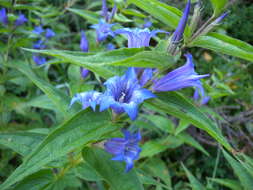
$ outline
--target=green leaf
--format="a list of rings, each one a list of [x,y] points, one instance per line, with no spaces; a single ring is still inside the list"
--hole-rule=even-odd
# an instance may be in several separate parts
[[[224,9],[228,1],[229,0],[211,0],[212,5],[214,10],[214,16],[217,16],[224,11]]]
[[[178,135],[179,134],[190,126],[190,124],[187,120],[181,119],[179,122],[179,123],[175,131],[175,135]]]
[[[52,170],[46,169],[35,173],[27,177],[19,183],[16,185],[14,187],[15,190],[40,190],[45,188],[54,178]]]
[[[114,71],[115,69],[111,69],[111,66],[139,67],[157,68],[161,68],[166,67],[166,68],[174,63],[174,58],[168,55],[164,52],[152,51],[144,51],[140,48],[123,48],[117,50],[105,52],[98,53],[94,55],[81,56],[72,54],[68,52],[56,50],[44,50],[24,49],[33,52],[40,53],[56,57],[61,59],[65,62],[71,63],[85,68],[105,78],[109,78],[118,74]]]
[[[137,175],[133,168],[130,172],[126,173],[124,171],[125,166],[122,162],[118,162],[114,161],[111,160],[112,156],[104,151],[104,150],[96,148],[85,148],[83,151],[83,158],[91,167],[95,169],[98,174],[110,185],[110,189],[115,190],[143,190],[143,188]]]
[[[23,156],[25,156],[29,154],[45,137],[46,136],[41,134],[30,132],[16,132],[14,133],[1,133],[0,136],[0,144],[11,149],[16,152]]]
[[[22,106],[27,107],[35,107],[44,109],[55,110],[55,107],[51,100],[45,95],[40,95],[42,96],[38,96],[23,104],[25,105]]]
[[[24,161],[0,187],[1,190],[6,189],[15,183],[23,179],[27,176],[37,171],[50,162],[59,158],[76,149],[79,149],[90,142],[94,142],[102,138],[104,134],[111,132],[116,129],[116,125],[110,122],[110,117],[108,113],[109,112],[95,113],[89,109],[80,112],[64,123],[51,132],[49,134],[43,141]]]
[[[170,188],[171,188],[171,177],[169,173],[169,171],[167,167],[165,162],[160,159],[155,157],[156,158],[152,158],[145,162],[144,169],[143,169],[147,175],[148,172],[149,173],[154,177],[158,177],[163,180],[164,183]]]
[[[185,167],[183,163],[181,163],[183,168],[185,171],[187,176],[190,181],[190,182],[192,189],[193,190],[204,190],[205,188],[199,181],[198,179],[194,177],[190,171]]]
[[[249,61],[253,61],[253,46],[247,43],[233,38],[223,34],[215,33],[210,33],[210,34],[203,36],[198,37],[198,38],[191,43],[190,46],[196,47],[200,47],[212,50],[218,53],[222,53],[233,56],[241,58]]]
[[[226,159],[229,163],[233,169],[233,170],[235,174],[239,179],[241,183],[245,190],[251,190],[253,186],[253,176],[250,175],[246,169],[245,171],[245,169],[241,163],[236,160],[225,151],[223,149],[223,153]]]
[[[66,117],[74,113],[74,109],[69,110],[70,97],[65,94],[60,90],[54,87],[50,84],[44,80],[41,79],[35,75],[35,74],[29,66],[29,65],[24,62],[12,62],[11,65],[11,67],[18,69],[19,71],[25,75],[39,88],[52,100],[52,102],[59,111]]]
[[[178,92],[168,92],[166,93],[161,93],[157,94],[158,98],[145,101],[145,105],[159,112],[166,113],[170,114],[181,119],[185,120],[199,128],[205,131],[216,140],[230,151],[233,149],[222,134],[220,130],[217,126],[215,122],[210,119],[198,108]]]
[[[142,147],[142,151],[140,154],[140,158],[147,157],[151,157],[164,151],[168,149],[173,149],[178,147],[184,143],[178,138],[173,136],[168,136],[168,137],[161,139],[155,140],[151,140],[145,143]]]
[[[144,117],[153,123],[154,123],[155,127],[156,127],[164,131],[165,132],[172,134],[174,131],[174,127],[175,129],[173,122],[169,119],[163,116],[155,115],[144,115]]]
[[[129,2],[135,5],[141,9],[145,11],[168,26],[174,29],[176,28],[179,22],[182,15],[182,12],[176,8],[171,6],[169,6],[156,0],[129,0]],[[185,32],[188,36],[190,31],[188,26],[186,26]]]
[[[178,135],[176,136],[180,139],[185,143],[190,145],[191,146],[195,147],[197,149],[202,152],[206,155],[209,156],[209,154],[194,138],[187,133],[185,132],[183,132]]]
[[[229,188],[233,190],[241,190],[243,189],[239,181],[230,179],[226,179],[214,178],[210,178],[210,180],[217,183],[221,185]]]
[[[99,181],[104,179],[97,173],[96,174],[96,170],[95,170],[87,163],[86,162],[79,164],[75,169],[74,167],[74,172],[76,176],[82,179],[89,181]]]
[[[99,18],[100,18],[99,14],[96,13],[92,11],[87,10],[75,9],[71,8],[67,8],[67,10],[76,14],[84,18],[85,19],[86,19],[91,23],[93,24],[97,24],[99,22]]]

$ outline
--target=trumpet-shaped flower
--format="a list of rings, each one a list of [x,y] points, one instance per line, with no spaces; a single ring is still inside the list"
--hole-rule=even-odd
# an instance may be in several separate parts
[[[16,19],[15,24],[17,26],[19,26],[23,24],[28,21],[24,14],[19,14],[18,18]]]
[[[173,32],[172,43],[178,43],[182,38],[187,22],[190,11],[191,3],[191,1],[189,0],[188,1],[184,10],[183,15],[180,20],[178,25],[174,33]]]
[[[85,109],[90,106],[93,110],[94,111],[95,111],[96,105],[100,104],[100,101],[101,93],[96,91],[87,91],[89,92],[84,92],[75,94],[71,101],[70,106],[71,106],[76,102],[78,101],[79,102],[82,104],[82,108]]]
[[[47,28],[46,31],[45,36],[48,40],[49,39],[55,36],[55,32],[51,29]]]
[[[112,36],[112,37],[114,36],[114,32],[111,30],[113,29],[111,29],[114,24],[110,24],[105,21],[106,20],[101,19],[98,24],[95,24],[90,27],[96,30],[97,40],[97,42],[105,41],[108,36]]]
[[[203,90],[203,88],[200,79],[209,76],[209,74],[202,75],[198,75],[195,71],[194,69],[194,65],[192,55],[188,53],[188,54],[185,55],[187,59],[187,60],[186,64],[170,72],[166,75],[159,79],[154,81],[152,88],[155,91],[173,91],[188,87],[195,87],[201,91]]]
[[[134,160],[137,160],[141,151],[141,149],[138,145],[139,141],[141,140],[141,136],[140,132],[134,133],[136,134],[131,134],[129,131],[125,130],[123,130],[124,138],[113,138],[107,141],[104,146],[105,146],[105,150],[114,156],[112,159],[112,160],[117,161],[123,161],[127,164],[126,165],[125,171],[127,172],[131,170],[133,168],[134,164]]]
[[[117,76],[113,77],[109,79],[105,82],[106,88],[106,92],[102,95],[101,100],[100,107],[100,111],[102,111],[109,108],[112,108],[115,113],[119,114],[125,112],[128,114],[131,119],[131,120],[135,120],[137,116],[138,112],[138,105],[144,101],[144,100],[155,97],[155,95],[153,94],[148,90],[141,87],[137,78],[134,68],[129,68],[126,73],[122,76],[121,77]]]
[[[126,36],[128,40],[128,48],[133,48],[148,47],[151,39],[153,37],[158,33],[169,33],[162,30],[155,30],[151,31],[147,28],[143,29],[136,28],[132,29],[128,28],[122,28],[124,29],[119,29],[113,32],[116,34],[122,34],[126,35]]]
[[[5,25],[9,24],[8,23],[8,17],[6,11],[5,7],[4,9],[3,7],[0,11],[0,22]]]

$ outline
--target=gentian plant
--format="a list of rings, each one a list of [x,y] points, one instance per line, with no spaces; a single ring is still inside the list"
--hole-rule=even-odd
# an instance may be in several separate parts
[[[246,61],[253,61],[253,45],[225,35],[230,31],[221,24],[230,18],[227,10],[229,6],[226,0],[212,1],[213,13],[208,19],[209,12],[203,14],[205,3],[186,1],[179,5],[182,9],[174,7],[160,0],[105,0],[81,1],[69,0],[63,3],[59,1],[18,1],[0,2],[4,7],[0,9],[0,114],[0,190],[43,190],[77,190],[81,189],[98,190],[141,190],[186,189],[190,187],[194,189],[220,189],[218,185],[224,185],[228,188],[239,190],[251,190],[253,186],[252,163],[252,137],[250,133],[252,126],[252,76],[248,73],[252,65]]]

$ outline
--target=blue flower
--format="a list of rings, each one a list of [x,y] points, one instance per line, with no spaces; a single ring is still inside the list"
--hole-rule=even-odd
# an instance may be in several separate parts
[[[24,14],[19,14],[18,18],[16,19],[15,24],[17,26],[19,26],[23,24],[28,21]]]
[[[33,31],[33,33],[37,34],[38,35],[39,35],[44,32],[44,30],[42,26],[40,25],[41,26],[36,26]]]
[[[106,49],[109,50],[114,50],[115,49],[115,45],[111,43],[107,44],[107,45]]]
[[[55,36],[55,32],[51,29],[47,28],[46,31],[45,37],[48,39],[49,39]]]
[[[9,24],[8,23],[8,17],[6,11],[5,7],[4,9],[3,7],[0,11],[0,22],[5,25]]]
[[[188,1],[184,10],[183,15],[180,20],[178,25],[174,33],[173,34],[172,39],[172,43],[178,43],[182,38],[187,22],[190,11],[191,3],[191,1],[189,0]]]
[[[199,75],[195,72],[194,67],[193,59],[191,53],[190,55],[189,53],[185,55],[187,59],[187,60],[186,64],[170,72],[166,75],[159,79],[154,81],[152,88],[155,91],[173,91],[188,87],[195,87],[199,89],[201,91],[203,88],[200,79],[209,76],[208,74],[203,75]]]
[[[112,159],[112,160],[119,161],[123,161],[127,164],[126,165],[125,171],[127,172],[131,170],[133,168],[134,164],[134,160],[137,160],[141,151],[141,149],[138,145],[139,141],[141,140],[141,136],[140,132],[135,133],[137,134],[132,134],[128,131],[127,130],[123,130],[124,138],[113,138],[109,140],[104,144],[105,148],[105,150],[114,156]]]
[[[101,96],[100,111],[110,108],[117,114],[119,114],[125,112],[128,114],[131,119],[131,120],[135,120],[137,116],[138,112],[138,105],[144,101],[144,100],[155,97],[156,96],[149,91],[149,90],[142,88],[141,87],[137,78],[134,68],[129,68],[126,73],[122,76],[121,77],[117,76],[113,77],[109,79],[105,82],[106,88],[107,88],[105,93]]]
[[[89,43],[87,39],[84,31],[81,31],[81,36],[80,45],[80,49],[84,52],[88,52],[89,50]]]
[[[38,49],[45,49],[46,47],[46,45],[45,45],[43,40],[40,39],[33,44],[33,48]]]
[[[33,61],[38,65],[42,65],[46,63],[46,58],[38,55],[36,54],[34,54],[33,57]]]
[[[106,40],[107,37],[110,36],[114,37],[114,33],[111,29],[114,24],[110,24],[106,22],[104,21],[106,20],[100,19],[99,23],[91,26],[91,28],[96,29],[97,41],[98,42],[100,42]]]
[[[70,106],[72,106],[75,102],[79,101],[82,105],[82,108],[85,109],[90,106],[91,106],[91,107],[95,112],[96,105],[100,104],[100,101],[101,93],[96,91],[87,91],[89,92],[84,92],[75,94],[71,101]]]
[[[128,28],[122,28],[124,29],[119,29],[113,32],[116,34],[125,34],[128,40],[128,48],[133,48],[148,47],[151,39],[153,37],[158,33],[169,33],[162,30],[155,30],[151,31],[147,28],[143,29],[136,28],[132,29]]]
[[[84,79],[88,76],[89,72],[89,70],[81,67],[80,68],[81,77]]]

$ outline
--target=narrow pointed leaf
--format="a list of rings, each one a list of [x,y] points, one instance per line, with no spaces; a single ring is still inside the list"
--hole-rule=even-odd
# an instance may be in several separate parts
[[[182,162],[182,167],[183,167],[189,180],[190,180],[190,185],[191,183],[192,190],[202,190],[206,189],[194,175],[185,167],[183,163]]]
[[[215,33],[210,33],[210,34],[203,36],[201,36],[191,43],[190,46],[199,47],[200,47],[212,50],[218,53],[222,53],[240,58],[253,62],[253,46],[247,43],[233,38],[223,34]]]
[[[109,112],[95,113],[89,109],[80,112],[64,123],[51,132],[33,152],[26,157],[24,161],[9,177],[0,187],[1,190],[8,189],[10,186],[23,179],[27,176],[41,169],[45,165],[63,156],[76,149],[79,149],[88,143],[92,141],[98,140],[105,134],[114,130],[115,130],[116,126],[110,122],[110,117],[108,113]]]
[[[249,172],[244,168],[242,164],[235,159],[228,153],[224,150],[223,149],[223,153],[226,159],[230,165],[232,167],[235,174],[239,179],[241,183],[245,190],[251,190],[253,186],[253,176],[251,176]]]

